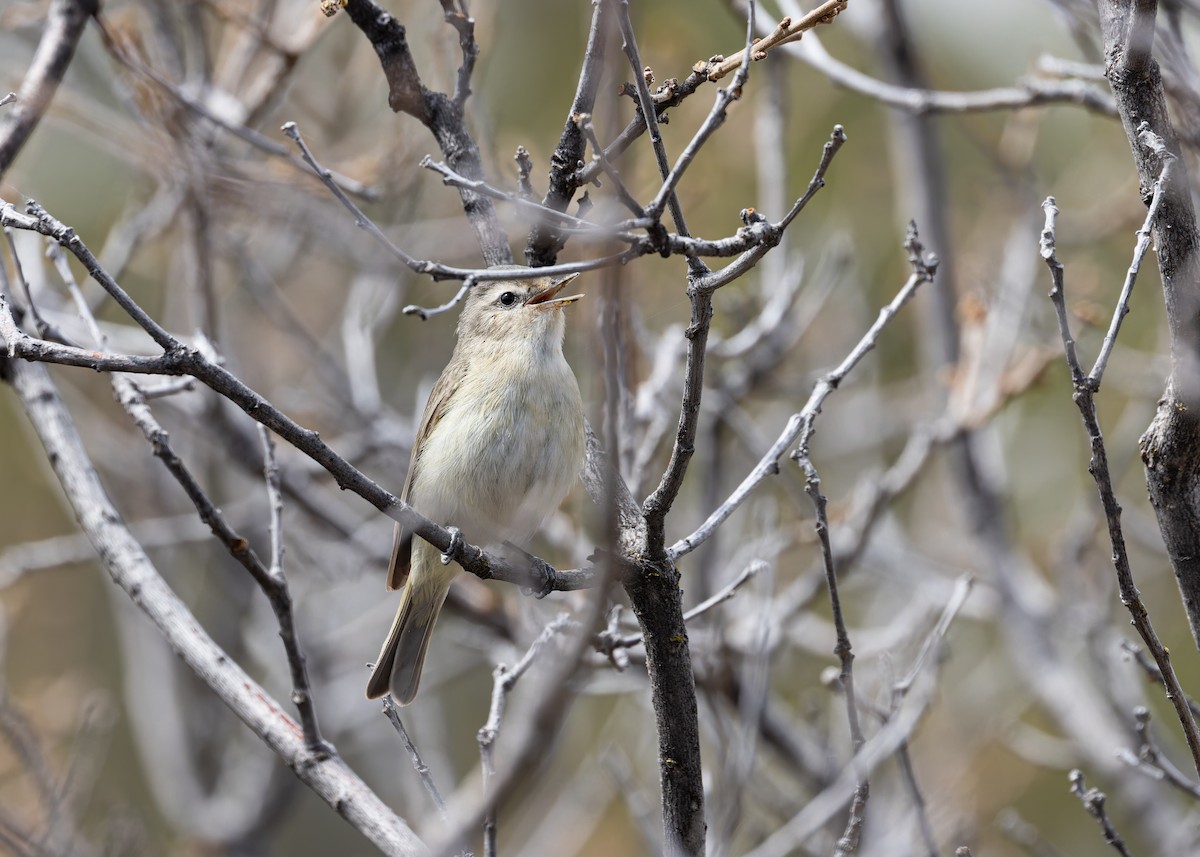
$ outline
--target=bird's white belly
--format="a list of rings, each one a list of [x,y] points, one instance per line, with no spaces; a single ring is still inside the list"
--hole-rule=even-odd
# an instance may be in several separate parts
[[[411,492],[412,503],[418,510],[437,521],[461,527],[469,541],[483,545],[505,540],[524,545],[546,517],[556,509],[576,477],[582,459],[583,433],[578,387],[564,360],[561,367],[547,367],[557,383],[528,384],[525,378],[494,385],[471,396],[455,395],[425,444]],[[456,401],[482,402],[476,407],[455,406]],[[454,491],[451,486],[471,486],[467,491]]]

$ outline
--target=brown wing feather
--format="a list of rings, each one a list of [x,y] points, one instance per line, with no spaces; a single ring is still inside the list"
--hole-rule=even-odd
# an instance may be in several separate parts
[[[452,397],[459,386],[466,367],[462,362],[452,359],[433,387],[415,437],[407,475],[400,496],[401,501],[408,503],[412,502],[411,491],[420,460],[419,452],[423,443],[443,416]],[[397,590],[403,585],[409,574],[413,533],[397,523],[394,532],[392,553],[387,574],[387,590]]]

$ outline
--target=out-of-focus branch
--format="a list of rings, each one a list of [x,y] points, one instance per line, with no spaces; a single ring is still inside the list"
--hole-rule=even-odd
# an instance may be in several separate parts
[[[538,653],[556,635],[568,627],[572,620],[568,614],[561,614],[542,630],[519,661],[512,667],[499,663],[493,671],[493,687],[488,719],[476,736],[480,751],[484,789],[488,790],[496,774],[494,749],[501,727],[508,696],[521,676],[529,669]],[[496,801],[491,801],[485,817],[483,832],[483,843],[484,857],[496,857],[497,813]]]
[[[814,33],[799,42],[788,42],[786,49],[840,85],[892,107],[916,113],[997,111],[1010,110],[1052,103],[1071,103],[1105,115],[1115,115],[1113,101],[1101,89],[1084,80],[1061,80],[1030,76],[1020,80],[1016,86],[963,92],[933,90],[894,85],[870,76],[833,57]],[[781,9],[794,17],[802,14],[799,4],[793,0],[781,0]]]
[[[14,97],[16,104],[0,118],[0,177],[4,176],[16,156],[40,121],[71,62],[77,45],[89,18],[99,9],[99,0],[54,0],[49,7],[46,26],[39,44],[19,91]]]
[[[913,271],[909,281],[889,307],[883,311],[866,336],[841,365],[822,379],[809,401],[811,406],[800,419],[799,442],[792,456],[805,474],[806,491],[812,499],[816,517],[815,526],[820,545],[836,635],[834,651],[840,662],[839,684],[845,698],[851,743],[857,757],[866,741],[861,726],[853,675],[853,653],[842,609],[828,519],[826,497],[822,494],[819,475],[809,453],[809,445],[823,401],[873,345],[885,325],[922,284],[932,281],[937,267],[937,258],[926,254],[919,241],[915,224],[910,224],[905,244]],[[838,842],[835,854],[839,857],[857,853],[869,791],[867,775],[856,766],[851,809],[845,832]]]
[[[383,712],[395,729],[412,761],[415,770],[425,790],[433,802],[443,822],[447,822],[447,812],[445,802],[433,778],[431,770],[424,762],[418,750],[412,741],[400,717],[398,708],[390,695],[385,695],[382,701]]]
[[[855,756],[853,764],[842,766],[835,780],[805,804],[802,810],[764,839],[762,843],[745,853],[745,857],[783,857],[794,852],[846,805],[847,797],[852,794],[856,780],[867,775],[906,744],[921,721],[937,690],[933,676],[927,674],[937,672],[938,660],[936,654],[951,623],[961,608],[970,590],[969,578],[960,578],[937,623],[903,679],[895,686],[899,691],[897,704],[882,727],[867,740]],[[926,679],[919,687],[916,682],[924,673]]]
[[[466,127],[463,112],[473,60],[473,36],[459,27],[460,43],[464,45],[464,62],[461,68],[455,97],[430,90],[423,83],[407,42],[406,29],[398,20],[371,0],[346,0],[345,9],[350,18],[371,43],[382,66],[389,88],[389,105],[394,112],[405,112],[419,120],[434,136],[451,167],[471,179],[482,179],[484,174],[478,146]],[[487,265],[511,264],[512,256],[507,237],[501,228],[491,200],[471,190],[460,189],[463,210],[475,232]]]
[[[245,125],[233,122],[213,110],[201,100],[190,94],[151,67],[134,56],[102,15],[96,15],[97,27],[105,47],[116,60],[127,68],[131,73],[152,83],[191,113],[216,126],[221,128],[262,151],[284,159],[300,169],[304,169],[304,164],[287,150],[286,146]],[[378,200],[379,191],[349,177],[330,170],[330,179],[347,192],[368,200]]]
[[[766,478],[779,472],[778,461],[792,444],[803,435],[811,434],[813,421],[828,397],[864,356],[874,347],[882,331],[903,305],[911,299],[922,284],[932,281],[937,267],[936,259],[922,256],[914,263],[914,272],[890,304],[881,311],[877,320],[841,364],[821,379],[802,410],[791,417],[777,440],[725,502],[713,512],[695,532],[671,546],[667,554],[674,560],[694,550],[708,538],[749,496]],[[910,226],[912,240],[916,239],[915,228]]]
[[[336,754],[320,759],[309,750],[299,726],[288,717],[276,701],[217,646],[167,584],[127,528],[108,497],[84,449],[82,441],[44,367],[22,361],[8,361],[4,376],[19,398],[82,529],[87,533],[109,574],[146,615],[193,672],[312,789],[337,812],[386,854],[408,857],[425,853],[425,845]]]

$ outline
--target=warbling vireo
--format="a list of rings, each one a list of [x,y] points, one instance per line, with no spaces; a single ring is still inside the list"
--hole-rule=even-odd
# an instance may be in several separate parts
[[[578,275],[484,282],[472,287],[461,314],[453,356],[432,390],[415,438],[408,474],[400,498],[440,524],[457,526],[468,542],[482,546],[507,541],[520,545],[528,541],[569,490],[582,464],[584,445],[584,414],[577,381],[562,352],[565,323],[563,308],[583,296],[558,297],[563,287]],[[397,524],[387,582],[389,590],[404,586],[399,608],[367,685],[368,699],[389,693],[402,706],[414,700],[433,628],[457,569],[441,562],[439,550]]]

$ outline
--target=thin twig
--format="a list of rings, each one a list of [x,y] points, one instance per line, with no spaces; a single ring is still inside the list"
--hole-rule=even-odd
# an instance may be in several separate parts
[[[816,515],[815,528],[820,544],[836,635],[835,653],[840,661],[839,682],[845,697],[848,723],[853,750],[857,756],[866,742],[860,723],[853,677],[853,653],[841,606],[835,561],[829,531],[826,497],[822,494],[820,478],[809,453],[809,445],[823,399],[836,388],[845,374],[866,353],[866,349],[855,349],[843,364],[822,379],[817,388],[824,390],[824,396],[813,395],[817,404],[800,420],[799,443],[792,457],[805,473],[805,487],[812,500]],[[837,842],[836,857],[857,853],[869,791],[869,782],[864,771],[856,775],[850,815],[844,834]],[[932,280],[937,261],[927,258],[919,241],[915,225],[910,224],[905,244],[914,273],[910,279],[913,293],[920,283]],[[881,329],[888,317],[885,311],[871,330]],[[903,289],[897,301],[905,294]]]
[[[450,311],[464,300],[475,283],[473,278],[467,277],[454,295],[448,301],[435,307],[427,308],[412,304],[406,305],[402,310],[403,315],[414,315],[424,321]]]
[[[1100,826],[1106,842],[1123,857],[1132,857],[1124,841],[1116,831],[1109,820],[1106,809],[1106,795],[1102,792],[1095,788],[1086,788],[1084,776],[1080,770],[1076,769],[1069,772],[1070,791],[1079,798],[1085,809],[1096,819]]]
[[[458,32],[462,61],[457,71],[453,101],[460,111],[464,108],[465,104],[471,93],[470,82],[478,56],[479,48],[474,36],[474,19],[467,14],[465,2],[458,0],[459,8],[455,8],[455,0],[440,0],[446,21]]]
[[[665,558],[665,519],[680,491],[695,448],[695,439],[699,425],[708,337],[713,313],[713,291],[705,281],[713,273],[696,255],[688,255],[688,294],[691,307],[691,321],[685,333],[687,340],[684,386],[675,440],[668,464],[658,485],[642,505],[647,528],[647,551],[652,559]],[[720,90],[708,115],[687,146],[674,167],[668,170],[665,150],[645,78],[637,75],[638,56],[626,5],[622,4],[619,20],[630,62],[634,64],[639,100],[648,125],[649,135],[663,181],[661,189],[646,211],[657,218],[668,206],[679,233],[687,235],[675,186],[700,147],[725,120],[729,103],[740,98],[749,75],[750,53],[748,49],[729,88]],[[755,2],[750,0],[746,27],[746,46],[750,46],[754,26]]]
[[[271,520],[272,563],[270,569],[264,565],[244,538],[231,527],[188,468],[173,450],[167,433],[158,422],[137,385],[125,375],[114,373],[109,378],[118,401],[143,434],[156,455],[188,495],[200,517],[231,554],[251,575],[261,588],[276,616],[291,673],[293,687],[291,698],[297,707],[307,745],[316,758],[333,752],[320,733],[304,656],[295,629],[295,619],[292,601],[282,565],[283,550],[280,523],[282,501],[279,491],[279,474],[274,462],[274,449],[266,429],[260,426],[264,452]],[[107,342],[79,289],[65,257],[56,246],[51,245],[51,258],[71,293],[78,309],[100,351],[107,350]]]
[[[424,762],[417,748],[411,739],[400,717],[399,711],[390,695],[384,695],[382,702],[382,710],[400,737],[405,749],[422,784],[432,800],[442,821],[446,822],[448,818],[446,804],[433,778],[432,772]]]
[[[907,691],[901,695],[899,707],[893,710],[884,724],[865,743],[850,764],[843,766],[834,780],[805,804],[804,808],[785,824],[775,830],[758,846],[746,853],[743,857],[783,857],[794,852],[846,806],[847,796],[853,795],[858,781],[895,753],[908,742],[924,715],[936,690],[936,677],[932,677],[923,685],[925,693],[917,694]],[[942,636],[961,606],[969,585],[966,578],[961,578],[939,621],[923,647],[923,652],[931,652],[941,644]],[[923,667],[937,668],[937,659],[923,655],[918,658],[909,674],[915,677]]]
[[[1200,785],[1183,774],[1159,748],[1150,733],[1151,713],[1145,706],[1136,706],[1133,712],[1135,729],[1142,742],[1137,752],[1121,751],[1118,755],[1122,760],[1159,780],[1164,780],[1173,787],[1195,799],[1200,799]]]
[[[593,112],[603,76],[613,13],[612,0],[595,0],[575,94],[556,147],[551,155],[547,192],[541,204],[548,209],[565,212],[581,184],[576,166],[583,160],[586,149],[586,139],[575,117]],[[534,222],[527,238],[525,256],[527,264],[536,267],[544,267],[554,263],[567,238],[556,222]]]
[[[632,69],[639,106],[646,125],[648,136],[660,176],[665,181],[670,172],[670,167],[659,125],[656,108],[646,80],[646,70],[642,65],[629,12],[628,0],[616,0],[618,26],[623,40],[623,48]],[[666,203],[677,231],[684,237],[689,235],[684,216],[677,194],[672,191],[666,194]],[[693,255],[689,255],[689,274],[697,275],[706,271]],[[744,80],[744,75],[741,81],[735,84],[740,94],[740,87]],[[720,97],[717,103],[722,104]]]
[[[275,453],[275,446],[270,433],[264,426],[258,424],[257,428],[263,452],[263,472],[268,498],[269,521],[268,525],[270,544],[270,559],[269,574],[277,580],[284,580],[284,571],[283,562],[284,552],[282,524],[283,500],[280,487],[280,473]]]
[[[354,215],[356,226],[365,230],[401,262],[415,271],[420,271],[421,263],[392,242],[372,220],[347,196],[345,192],[334,179],[331,172],[316,161],[295,122],[290,121],[281,126],[282,133],[294,142],[300,150],[303,159],[317,176],[335,196],[342,205]]]
[[[1120,519],[1121,509],[1114,492],[1103,438],[1095,405],[1095,392],[1101,380],[1095,369],[1103,369],[1098,361],[1092,375],[1085,376],[1077,354],[1075,343],[1071,333],[1064,292],[1064,269],[1056,255],[1056,226],[1058,209],[1052,196],[1044,201],[1045,223],[1041,238],[1041,255],[1050,272],[1052,283],[1050,295],[1056,314],[1074,391],[1073,398],[1080,412],[1090,444],[1091,456],[1088,468],[1096,485],[1104,510],[1121,601],[1131,614],[1132,622],[1162,674],[1164,687],[1179,720],[1196,769],[1200,773],[1200,731],[1172,665],[1169,653],[1158,637],[1133,578]],[[1164,164],[1164,175],[1169,164]]]
[[[683,614],[685,622],[691,621],[734,597],[746,583],[769,566],[761,560],[754,560],[747,565],[734,579],[704,601],[696,605]],[[610,654],[612,649],[633,647],[643,642],[643,633],[637,633],[614,638],[610,632],[603,632],[596,647],[604,654]]]
[[[1148,147],[1156,151],[1163,160],[1162,172],[1154,185],[1152,198],[1147,210],[1147,217],[1138,232],[1134,252],[1108,329],[1093,367],[1086,381],[1094,392],[1098,391],[1102,377],[1115,344],[1123,319],[1130,312],[1129,304],[1132,290],[1144,258],[1151,244],[1152,229],[1158,216],[1177,158],[1167,150],[1161,138],[1149,131],[1144,122],[1139,139]]]
[[[848,6],[848,0],[827,0],[824,3],[794,20],[790,17],[785,17],[770,34],[763,38],[754,40],[752,47],[748,47],[728,57],[719,60],[715,58],[706,64],[705,73],[710,81],[715,81],[738,68],[745,60],[745,54],[749,53],[756,62],[765,58],[769,50],[775,46],[800,40],[804,33],[820,25],[831,23]]]
[[[1132,657],[1134,661],[1146,674],[1153,683],[1165,687],[1162,672],[1154,661],[1146,656],[1145,652],[1132,641],[1125,640],[1120,643],[1122,649]],[[1200,718],[1200,701],[1185,693],[1184,698],[1189,708],[1195,717]]]
[[[574,117],[592,148],[596,162],[613,184],[617,197],[630,211],[636,218],[645,217],[645,209],[636,199],[624,182],[618,170],[607,156],[597,136],[590,114],[581,114]]]
[[[567,628],[573,621],[569,615],[564,613],[543,628],[520,660],[511,668],[502,663],[497,665],[493,671],[493,688],[488,719],[477,735],[483,773],[483,787],[486,794],[495,776],[494,746],[500,732],[508,695],[522,675],[529,669],[540,650],[546,646],[552,638]],[[496,801],[491,801],[485,818],[483,833],[483,852],[486,857],[496,857],[497,812]]]
[[[838,367],[822,378],[818,383],[801,411],[791,417],[777,440],[725,502],[694,532],[671,547],[667,555],[675,560],[697,548],[729,517],[766,478],[779,472],[778,460],[806,430],[810,435],[812,422],[819,413],[826,399],[857,364],[875,345],[884,328],[898,312],[914,295],[921,285],[932,280],[936,269],[936,261],[926,258],[914,264],[914,272],[889,305],[882,310],[876,321]]]
[[[469,189],[497,200],[512,204],[516,209],[529,215],[535,225],[542,225],[552,221],[556,230],[569,236],[600,241],[618,240],[628,244],[637,244],[642,238],[627,230],[636,228],[644,228],[653,224],[654,220],[640,211],[635,212],[635,218],[609,226],[594,223],[524,198],[519,194],[511,193],[495,187],[484,180],[472,180],[460,174],[444,162],[435,161],[427,154],[418,165],[442,176],[445,185]]]

